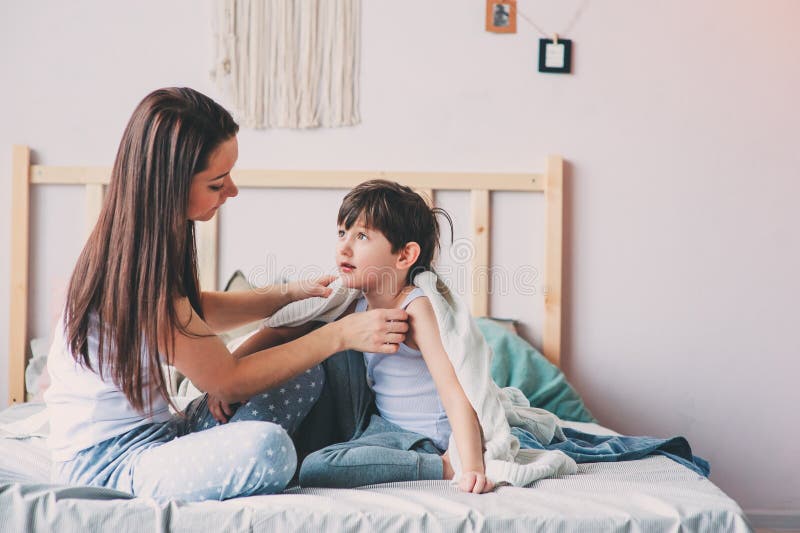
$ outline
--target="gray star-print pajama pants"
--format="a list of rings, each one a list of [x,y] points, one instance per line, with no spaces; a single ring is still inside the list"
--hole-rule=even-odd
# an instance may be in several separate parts
[[[318,366],[277,387],[254,396],[246,402],[235,407],[236,411],[225,424],[218,424],[209,411],[205,394],[192,401],[181,414],[174,415],[168,422],[145,424],[82,451],[71,460],[54,464],[53,477],[58,482],[106,487],[165,502],[172,500],[195,501],[212,499],[221,500],[242,496],[281,492],[296,473],[297,457],[290,435],[295,431],[320,396],[325,378],[322,368]]]

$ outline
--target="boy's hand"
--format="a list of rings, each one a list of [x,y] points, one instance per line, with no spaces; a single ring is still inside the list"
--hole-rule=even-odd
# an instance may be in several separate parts
[[[335,275],[326,275],[318,278],[298,280],[287,284],[287,290],[292,301],[300,300],[312,297],[327,297],[332,293],[332,289],[328,285],[339,277]]]
[[[486,477],[484,473],[480,471],[464,471],[459,480],[459,490],[466,492],[470,492],[478,494],[492,491],[494,488],[494,483]],[[454,475],[454,471],[450,460],[449,450],[442,455],[443,467],[443,478],[446,480],[452,479]]]
[[[461,474],[459,482],[459,490],[478,494],[489,492],[494,489],[494,483],[486,477],[484,473],[476,471],[466,471]]]

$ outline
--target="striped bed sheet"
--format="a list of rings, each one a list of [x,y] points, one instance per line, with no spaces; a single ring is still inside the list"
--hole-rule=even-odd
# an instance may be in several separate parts
[[[486,495],[463,494],[445,481],[423,481],[382,484],[351,489],[310,489],[292,488],[279,495],[250,497],[220,502],[172,503],[165,505],[111,490],[87,487],[66,487],[49,483],[50,458],[42,438],[12,438],[1,426],[30,417],[42,409],[41,403],[13,407],[0,412],[0,531],[103,531],[113,527],[115,533],[148,530],[175,531],[338,531],[349,532],[400,531],[537,531],[548,532],[595,531],[656,532],[669,531],[752,532],[739,506],[709,480],[660,455],[630,462],[580,464],[577,475],[541,480],[526,488],[502,486]],[[567,423],[583,432],[610,433],[606,428],[592,424]]]

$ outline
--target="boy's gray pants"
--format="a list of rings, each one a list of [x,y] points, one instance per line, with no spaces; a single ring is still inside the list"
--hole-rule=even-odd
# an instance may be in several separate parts
[[[439,451],[430,439],[422,435],[405,430],[382,419],[377,413],[372,392],[366,383],[366,372],[363,353],[349,350],[332,356],[323,363],[326,379],[321,396],[294,436],[299,461],[299,484],[303,486],[346,488],[379,483],[428,479],[442,479],[442,462]]]

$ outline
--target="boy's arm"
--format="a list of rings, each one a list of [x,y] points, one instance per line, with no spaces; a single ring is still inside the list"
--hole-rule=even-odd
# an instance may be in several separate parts
[[[460,489],[469,492],[479,493],[491,491],[494,485],[485,478],[483,455],[482,433],[477,416],[461,386],[454,369],[442,344],[437,322],[431,304],[427,298],[417,298],[408,306],[409,326],[408,338],[416,344],[421,352],[435,383],[443,405],[449,419],[462,463],[462,475],[458,485]]]

